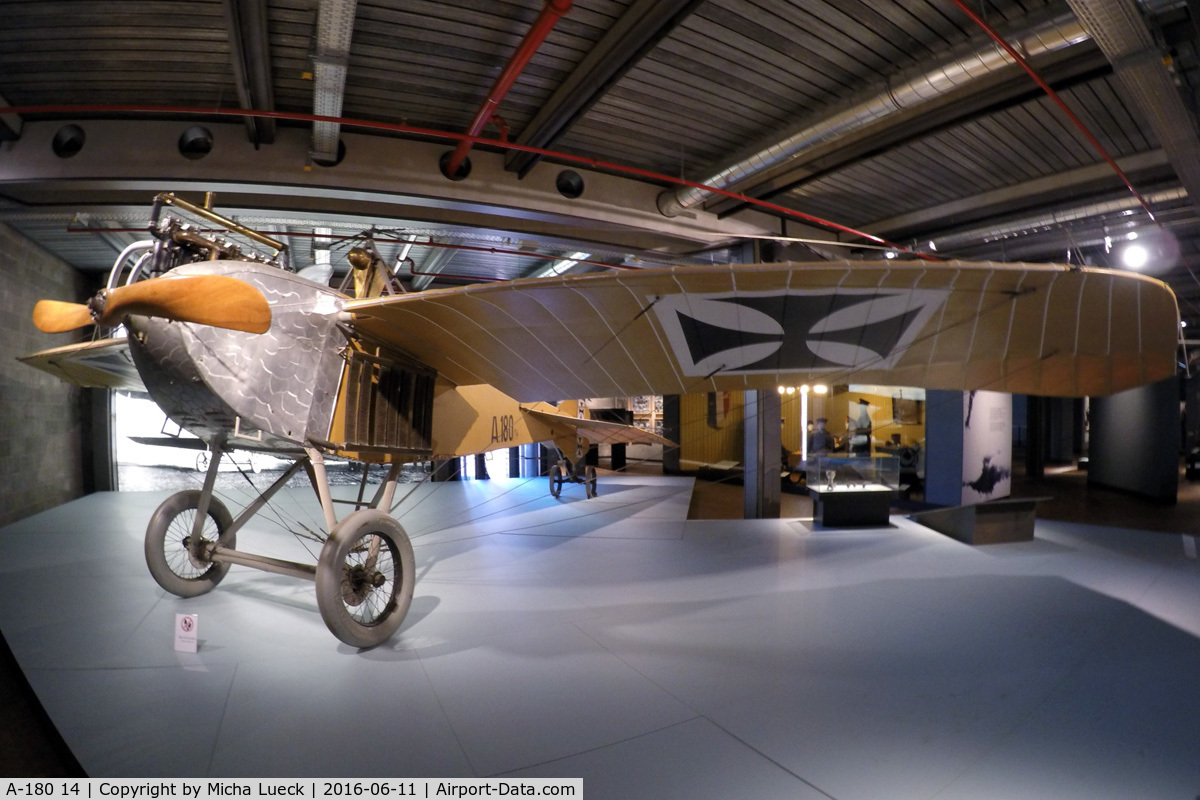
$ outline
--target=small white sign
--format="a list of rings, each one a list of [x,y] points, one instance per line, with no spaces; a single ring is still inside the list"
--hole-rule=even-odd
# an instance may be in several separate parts
[[[1198,557],[1197,548],[1198,537],[1194,536],[1184,535],[1182,537],[1183,541],[1185,556],[1193,560],[1197,560]]]
[[[197,653],[198,648],[198,615],[192,614],[177,614],[175,622],[174,649],[179,652]]]

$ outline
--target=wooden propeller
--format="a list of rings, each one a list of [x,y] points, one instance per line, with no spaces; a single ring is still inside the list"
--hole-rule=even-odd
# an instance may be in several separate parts
[[[65,332],[90,324],[112,326],[128,315],[152,316],[253,333],[264,333],[270,328],[271,310],[266,299],[258,289],[239,279],[217,275],[156,278],[101,292],[85,305],[49,300],[38,301],[33,312],[33,322],[39,330],[49,333]]]

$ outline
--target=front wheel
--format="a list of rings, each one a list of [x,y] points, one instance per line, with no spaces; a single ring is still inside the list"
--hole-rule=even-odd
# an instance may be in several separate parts
[[[172,495],[155,510],[148,526],[144,545],[147,565],[155,581],[168,592],[183,597],[192,597],[209,592],[221,581],[231,565],[214,563],[207,557],[206,546],[215,543],[228,548],[236,548],[236,534],[226,532],[232,524],[232,517],[223,504],[214,497],[210,498],[204,523],[200,535],[202,540],[193,546],[192,538],[195,520],[201,494],[199,490],[187,490]]]
[[[595,498],[598,494],[597,487],[598,482],[596,470],[594,466],[586,466],[584,470],[583,481],[585,488],[586,497],[589,499]]]
[[[349,515],[334,528],[319,557],[316,576],[316,593],[319,610],[328,628],[341,641],[354,647],[367,648],[382,644],[398,630],[410,607],[415,585],[415,561],[412,546],[401,525],[389,515],[374,509],[363,509]]]

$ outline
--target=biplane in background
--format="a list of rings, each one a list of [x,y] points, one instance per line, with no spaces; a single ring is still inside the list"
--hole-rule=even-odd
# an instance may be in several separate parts
[[[46,332],[125,323],[126,338],[69,345],[22,359],[74,382],[111,387],[138,381],[173,420],[210,445],[214,456],[202,488],[169,497],[150,518],[145,545],[149,571],[164,589],[185,598],[212,590],[234,563],[315,580],[319,613],[338,639],[357,648],[379,645],[399,629],[412,599],[415,577],[413,549],[400,523],[389,515],[401,466],[405,462],[445,459],[533,442],[551,442],[565,455],[551,471],[551,492],[576,479],[595,494],[595,471],[578,463],[580,442],[665,442],[650,431],[588,418],[571,399],[758,389],[831,379],[961,390],[978,389],[1055,396],[1105,395],[1175,374],[1179,310],[1167,285],[1141,275],[1058,265],[886,262],[826,262],[659,268],[466,286],[415,293],[389,292],[391,274],[369,248],[352,251],[353,293],[340,291],[287,270],[282,244],[167,194],[157,198],[150,228],[154,240],[125,280],[118,264],[107,288],[85,305],[41,301],[33,321]],[[307,471],[321,504],[327,529],[316,566],[249,554],[236,548],[236,534],[300,468]],[[235,518],[212,494],[220,452],[235,445],[294,459],[288,471]],[[338,521],[323,467],[327,455],[392,465],[374,498]],[[199,232],[163,210],[170,206],[186,209],[275,250],[271,255],[248,255],[225,240]]]

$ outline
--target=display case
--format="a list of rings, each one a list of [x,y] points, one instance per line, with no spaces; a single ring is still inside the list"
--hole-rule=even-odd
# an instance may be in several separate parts
[[[889,456],[835,457],[823,456],[809,460],[807,476],[808,490],[814,501],[814,518],[821,524],[828,527],[887,525],[891,501],[899,485],[899,459]]]
[[[899,487],[900,460],[893,456],[820,456],[809,459],[807,463],[807,484],[809,488],[825,491],[892,491]]]

